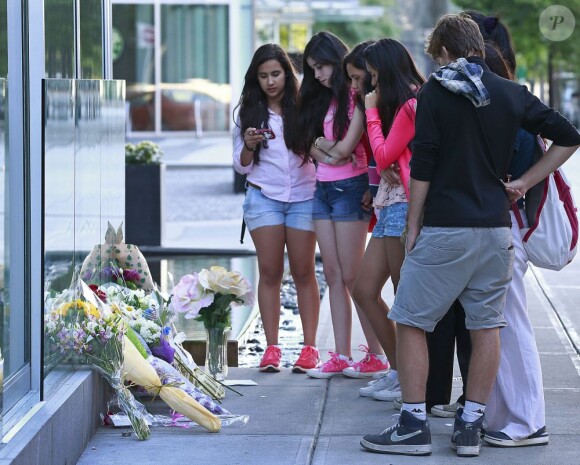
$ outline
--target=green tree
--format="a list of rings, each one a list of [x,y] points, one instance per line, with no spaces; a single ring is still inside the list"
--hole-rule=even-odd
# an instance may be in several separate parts
[[[361,6],[383,6],[384,12],[382,16],[370,21],[321,22],[316,22],[313,26],[313,33],[321,31],[328,31],[335,34],[351,47],[361,42],[368,40],[375,40],[382,37],[393,36],[396,30],[389,13],[389,8],[394,4],[394,0],[360,0]]]
[[[563,0],[556,2],[571,9],[576,21],[576,27],[570,37],[565,40],[559,42],[548,40],[541,32],[539,26],[539,17],[543,10],[555,3],[549,0],[454,0],[455,5],[463,9],[478,10],[485,14],[497,13],[510,30],[517,56],[518,68],[515,73],[520,77],[524,77],[528,79],[547,78],[548,82],[552,83],[555,74],[562,71],[568,71],[576,74],[580,73],[580,49],[578,45],[580,41],[580,0]]]

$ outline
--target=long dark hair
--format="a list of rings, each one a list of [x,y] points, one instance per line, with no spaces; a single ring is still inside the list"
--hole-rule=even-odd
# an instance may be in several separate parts
[[[284,93],[281,104],[282,109],[285,145],[289,148],[293,146],[296,135],[296,111],[298,91],[298,83],[293,65],[287,54],[278,44],[265,44],[257,49],[245,75],[244,84],[239,102],[234,111],[239,108],[239,125],[242,135],[248,127],[263,128],[268,127],[269,114],[267,96],[262,90],[258,78],[258,67],[270,60],[278,61],[285,73]],[[261,145],[258,145],[253,155],[254,163],[258,164]]]
[[[336,141],[340,140],[348,129],[349,121],[349,86],[343,71],[343,60],[348,51],[347,46],[334,34],[327,32],[319,32],[312,37],[305,48],[303,58],[303,78],[300,90],[298,121],[298,133],[302,136],[296,141],[295,150],[303,155],[306,162],[309,157],[309,151],[316,138],[323,135],[323,122],[332,100],[336,98],[337,108],[334,116],[333,129],[333,136]],[[333,66],[333,72],[331,78],[331,88],[324,87],[315,77],[314,72],[307,63],[307,58],[313,58],[320,64],[329,64]]]
[[[377,41],[365,49],[364,55],[366,62],[378,72],[377,85],[379,89],[378,95],[377,106],[382,125],[383,135],[386,137],[392,125],[395,115],[401,106],[409,99],[414,98],[420,86],[424,85],[425,79],[418,71],[410,55],[403,45],[396,40],[384,38]]]
[[[364,91],[365,95],[373,90],[372,83],[372,79],[366,68],[366,61],[364,57],[364,50],[370,45],[374,43],[373,39],[358,44],[344,57],[343,64],[343,70],[346,77],[348,78],[348,74],[346,66],[349,64],[355,68],[365,72],[365,77],[363,83]],[[359,107],[364,113],[364,104],[363,97],[357,94],[356,100]]]
[[[475,21],[479,28],[484,40],[493,42],[496,45],[505,61],[512,76],[515,75],[516,63],[515,53],[510,33],[508,28],[500,19],[499,15],[495,14],[487,16],[478,11],[472,10],[468,10],[463,13],[468,15],[471,19]]]
[[[494,43],[490,41],[485,41],[485,61],[490,70],[495,74],[505,79],[512,80],[513,77],[510,71],[507,63],[502,56],[500,51]]]

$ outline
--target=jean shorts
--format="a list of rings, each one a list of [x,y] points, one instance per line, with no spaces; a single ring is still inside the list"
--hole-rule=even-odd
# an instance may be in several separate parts
[[[371,216],[371,211],[363,209],[362,204],[362,200],[365,193],[369,188],[368,179],[368,173],[350,178],[336,181],[317,181],[314,199],[313,216],[313,220],[331,220],[337,222],[369,221]]]
[[[405,227],[408,208],[408,202],[399,202],[394,204],[386,206],[377,210],[379,211],[378,220],[372,232],[372,237],[378,238],[389,237],[401,237],[402,234]]]
[[[244,220],[249,231],[265,226],[269,226],[284,225],[291,228],[308,231],[314,231],[312,216],[313,206],[313,199],[297,202],[285,202],[267,198],[259,189],[249,186],[247,190],[243,206],[244,216]]]
[[[511,229],[506,227],[490,228],[465,228],[423,227],[412,250],[406,256],[402,267],[400,280],[394,302],[388,317],[398,323],[419,328],[429,332],[433,331],[437,322],[443,318],[457,297],[466,311],[466,329],[473,330],[501,327],[506,325],[503,313],[507,291],[511,283],[514,259]]]

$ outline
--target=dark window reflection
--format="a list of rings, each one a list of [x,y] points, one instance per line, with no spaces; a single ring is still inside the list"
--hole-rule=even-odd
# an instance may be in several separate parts
[[[102,70],[103,66],[102,43],[102,0],[83,0],[79,2],[80,12],[80,46],[81,52],[80,56],[81,62],[81,79],[102,79],[103,75]]]
[[[45,0],[45,39],[46,61],[46,77],[53,78],[75,78],[75,64],[74,53],[75,49],[74,28],[74,0]],[[80,3],[92,3],[92,0],[84,0]]]
[[[153,131],[155,127],[154,78],[155,69],[154,64],[154,30],[153,5],[115,5],[113,7],[113,35],[112,40],[113,74],[115,79],[125,79],[127,84],[127,101],[130,105],[130,131]]]
[[[7,9],[5,1],[0,1],[0,78],[4,78],[7,77],[8,60],[7,47]]]

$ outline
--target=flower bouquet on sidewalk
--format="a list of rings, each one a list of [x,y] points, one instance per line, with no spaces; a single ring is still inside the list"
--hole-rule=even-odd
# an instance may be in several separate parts
[[[64,362],[75,362],[87,364],[102,374],[116,392],[120,408],[127,414],[136,435],[140,440],[146,440],[151,434],[145,418],[147,413],[143,406],[136,401],[129,389],[125,386],[121,375],[123,363],[125,324],[123,318],[94,295],[93,291],[81,280],[77,280],[75,284],[51,301],[48,313],[45,316],[45,333],[51,349],[61,352]]]
[[[172,291],[171,306],[177,313],[184,313],[185,318],[192,318],[203,323],[207,334],[205,370],[212,374],[218,381],[225,380],[228,371],[227,360],[227,334],[231,328],[231,306],[252,305],[254,298],[251,285],[239,272],[229,271],[219,266],[213,266],[209,269],[203,269],[198,273],[189,274],[182,277]]]

